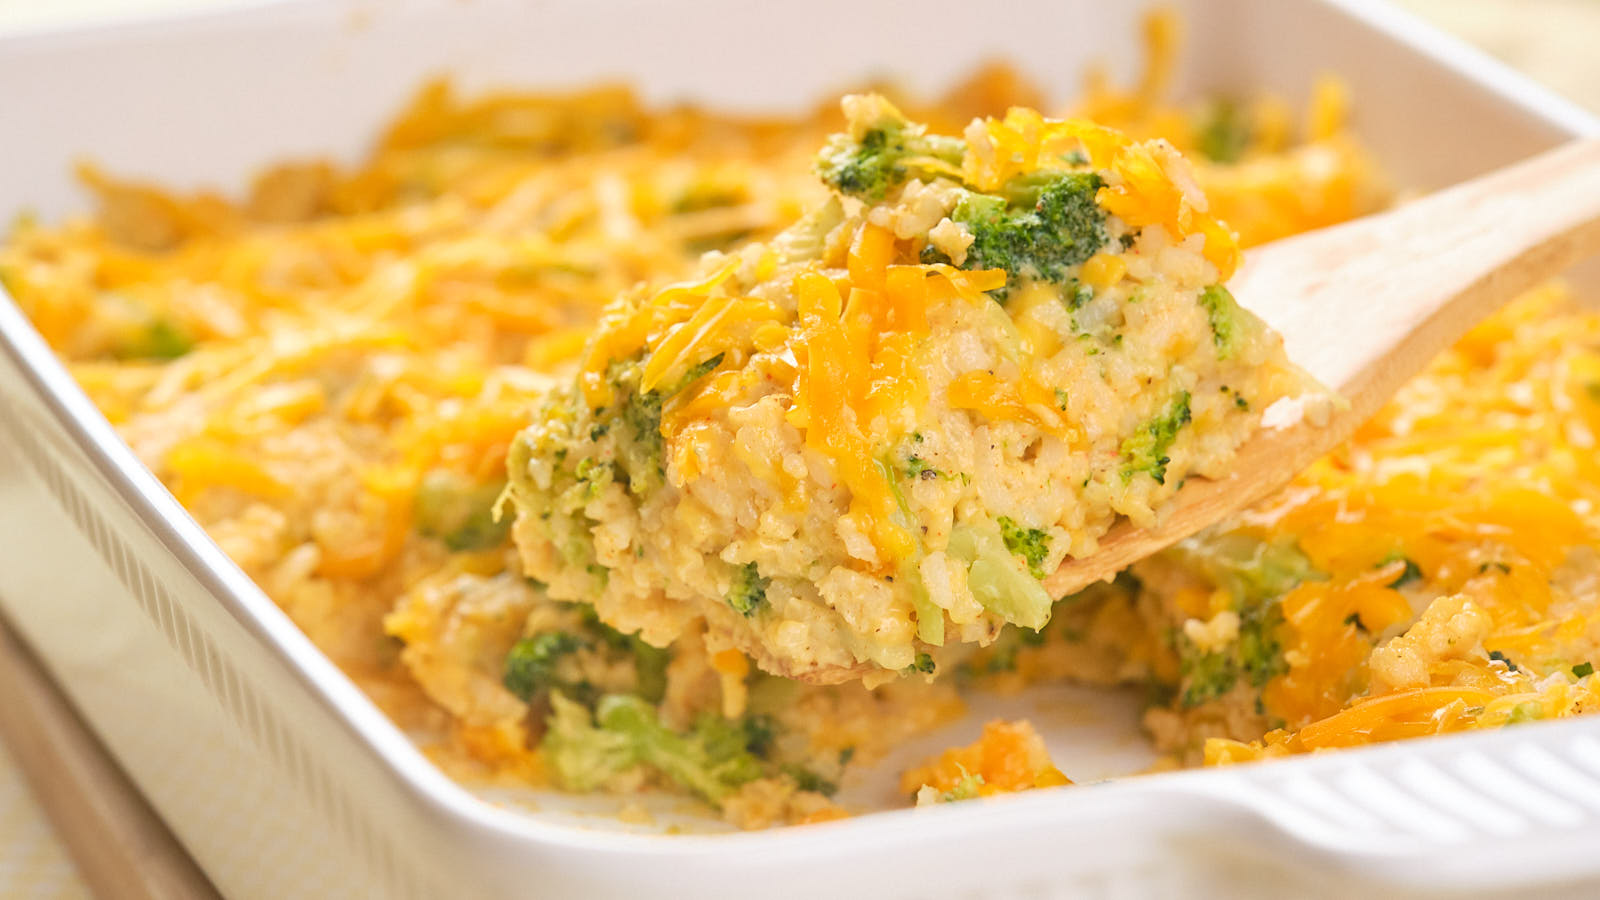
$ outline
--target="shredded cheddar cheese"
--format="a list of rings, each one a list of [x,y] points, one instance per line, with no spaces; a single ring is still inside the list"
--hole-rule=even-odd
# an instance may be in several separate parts
[[[556,677],[649,701],[663,726],[683,735],[702,717],[773,717],[784,744],[812,748],[717,801],[743,826],[841,816],[821,793],[845,770],[951,718],[961,706],[950,671],[978,659],[1017,683],[1067,677],[1108,680],[1109,650],[1068,664],[1031,645],[1002,673],[1003,650],[1016,636],[965,590],[972,572],[1028,575],[1029,559],[1005,549],[1005,536],[1055,540],[1046,567],[1068,551],[1066,530],[1040,520],[970,537],[971,567],[918,512],[964,491],[1010,492],[1033,502],[1050,488],[989,478],[925,421],[929,408],[970,417],[996,455],[1084,448],[1091,439],[1072,417],[1104,399],[1056,391],[1056,379],[1097,369],[1115,349],[1107,308],[1129,302],[1141,228],[1204,257],[1207,279],[1225,280],[1245,246],[1374,210],[1388,197],[1382,178],[1346,129],[1350,99],[1336,81],[1323,80],[1303,121],[1272,96],[1238,99],[1239,158],[1209,159],[1213,113],[1164,103],[1180,32],[1170,13],[1146,23],[1147,71],[1128,89],[1095,77],[1079,104],[1060,108],[1005,65],[990,66],[937,102],[881,101],[939,134],[966,136],[964,151],[906,158],[919,188],[889,219],[846,210],[798,269],[774,236],[824,200],[811,157],[844,122],[830,110],[787,120],[644,108],[623,88],[461,99],[444,82],[425,87],[357,166],[301,160],[266,170],[238,196],[176,192],[83,167],[98,214],[58,226],[19,222],[0,249],[0,280],[99,406],[204,527],[333,658],[454,772],[570,787],[547,744],[549,692],[520,696],[508,686],[507,659],[522,639],[581,634]],[[1580,435],[1600,429],[1600,362],[1543,332],[1545,307],[1495,320],[1464,342],[1443,373],[1358,438],[1356,454],[1429,462],[1426,472],[1374,479],[1375,463],[1330,458],[1302,479],[1304,495],[1249,524],[1258,537],[1290,532],[1327,579],[1299,584],[1281,599],[1286,664],[1258,692],[1273,721],[1206,745],[1208,759],[1225,761],[1584,712],[1597,705],[1593,677],[1525,677],[1486,654],[1572,672],[1600,617],[1556,589],[1587,542],[1599,476]],[[795,649],[849,634],[849,659],[873,668],[877,687],[792,685],[792,701],[774,710],[750,648],[709,642],[702,617],[681,621],[656,582],[631,628],[607,633],[596,621],[621,620],[599,591],[641,551],[612,520],[548,549],[573,556],[564,583],[534,584],[514,550],[507,473],[529,420],[598,429],[597,409],[619,435],[656,422],[663,453],[632,481],[618,458],[595,458],[561,501],[563,516],[605,516],[652,477],[694,494],[673,524],[698,528],[727,510],[787,547],[804,517],[842,505],[826,523],[851,565],[807,575],[823,586],[809,593],[745,566],[747,545],[715,543],[703,566],[716,591],[765,591],[766,603],[828,608],[838,619],[773,627],[774,641]],[[983,250],[937,181],[992,193],[1079,155],[1105,182],[1093,195],[1126,236],[1068,268],[1100,305],[1019,284],[1004,268],[972,264]],[[906,775],[905,792],[976,796],[1069,783],[1026,723],[992,723],[980,741]],[[1393,673],[1374,675],[1373,647],[1415,628],[1414,594],[1393,586],[1413,565],[1452,591],[1470,592],[1491,625],[1479,653],[1423,661],[1426,634],[1392,648]],[[1118,667],[1177,685],[1182,663],[1129,606],[1083,604],[1087,633],[1124,635]],[[1499,420],[1529,409],[1485,386],[1533,381],[1539,358],[1561,360],[1560,388],[1537,398],[1538,437]],[[1227,591],[1187,585],[1172,605],[1210,622],[1233,612]],[[734,502],[715,482],[734,462],[759,475],[762,506]],[[1536,459],[1482,495],[1465,471],[1486,459]],[[995,346],[925,343],[981,315]],[[1460,390],[1485,398],[1475,420],[1443,405]],[[632,791],[647,779],[636,772],[585,789]],[[952,590],[914,590],[927,577],[960,569]],[[1103,462],[1102,482],[1122,490],[1121,461]],[[555,387],[576,379],[579,401],[554,403]],[[1162,409],[1189,386],[1154,386]],[[551,599],[565,587],[592,615]],[[1341,515],[1360,518],[1349,530],[1318,528]],[[1241,410],[1233,396],[1197,417]],[[1084,347],[1070,367],[1041,364]],[[1198,724],[1182,740],[1217,737]],[[787,434],[804,452],[780,453]]]

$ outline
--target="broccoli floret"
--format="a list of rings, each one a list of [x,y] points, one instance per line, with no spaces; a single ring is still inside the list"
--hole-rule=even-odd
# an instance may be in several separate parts
[[[706,717],[689,736],[677,734],[660,723],[654,709],[639,698],[627,695],[613,695],[602,699],[597,707],[596,720],[602,729],[628,735],[638,759],[714,804],[740,785],[762,775],[758,761],[748,751],[743,729],[721,718]]]
[[[1196,138],[1196,149],[1206,158],[1219,163],[1235,163],[1242,157],[1252,138],[1251,125],[1244,111],[1231,99],[1222,99],[1213,104],[1207,111]]]
[[[903,129],[880,127],[866,131],[859,141],[832,141],[823,151],[817,162],[818,173],[825,183],[839,192],[871,202],[882,199],[891,187],[906,179],[906,171],[901,161],[906,154],[902,145],[897,139]]]
[[[627,435],[617,435],[618,460],[626,476],[629,491],[638,497],[650,493],[664,479],[663,442],[660,428],[663,403],[716,369],[724,359],[724,354],[718,354],[690,367],[681,378],[669,385],[648,391],[638,390],[643,366],[637,361],[612,365],[611,384],[622,399],[614,415],[623,425]],[[611,426],[614,420],[609,410],[596,411],[597,425]]]
[[[1229,595],[1240,618],[1238,639],[1225,650],[1202,651],[1180,634],[1181,704],[1189,708],[1225,694],[1242,678],[1257,689],[1287,669],[1277,635],[1283,621],[1280,605],[1281,597],[1303,582],[1326,579],[1291,540],[1265,542],[1237,532],[1188,538],[1167,552],[1189,568],[1196,569]]]
[[[1072,313],[1080,309],[1094,298],[1094,292],[1092,288],[1079,282],[1075,279],[1069,279],[1063,284],[1060,296],[1061,303]]]
[[[743,718],[728,718],[708,712],[699,718],[689,736],[698,743],[708,757],[716,759],[725,759],[750,752],[752,736],[772,726],[770,719],[753,731],[748,726],[748,720]],[[772,735],[766,734],[762,739],[770,742]]]
[[[1214,284],[1205,288],[1199,295],[1199,302],[1207,313],[1218,358],[1225,361],[1234,357],[1243,338],[1243,311],[1227,288],[1220,284]]]
[[[1148,474],[1160,484],[1164,484],[1167,465],[1171,461],[1167,454],[1180,429],[1190,421],[1190,394],[1186,391],[1179,393],[1164,411],[1122,442],[1121,453],[1124,461],[1122,471],[1124,482],[1141,473]]]
[[[980,528],[969,525],[959,525],[951,531],[946,550],[949,555],[968,564],[968,585],[974,597],[986,608],[1008,622],[1036,630],[1042,627],[1049,619],[1052,601],[1038,581],[1022,570],[997,530],[991,527]]]
[[[760,764],[749,748],[743,724],[715,717],[706,717],[689,734],[680,734],[661,724],[652,705],[634,695],[608,695],[600,699],[592,717],[587,708],[556,692],[551,694],[552,709],[541,748],[558,782],[571,790],[586,791],[602,786],[613,777],[641,765],[648,766],[715,805],[737,787],[762,775]]]
[[[615,470],[613,466],[591,457],[579,460],[574,470],[574,476],[581,486],[580,491],[584,503],[599,497],[603,490],[615,480]]]
[[[608,664],[613,666],[631,661],[635,675],[633,693],[650,702],[658,702],[665,693],[665,671],[672,657],[671,650],[651,646],[636,635],[622,633],[600,621],[590,606],[584,604],[579,607],[583,630],[575,632],[545,632],[519,640],[507,655],[503,670],[503,682],[508,689],[526,702],[545,691],[559,691],[569,698],[585,704],[592,704],[599,692],[587,681],[560,678],[556,670],[561,660],[580,649],[587,648],[604,654]]]
[[[560,659],[582,647],[584,643],[579,637],[565,632],[547,632],[519,640],[512,648],[505,660],[502,680],[505,687],[525,703],[542,691],[558,686],[555,668]]]
[[[1250,685],[1257,688],[1263,687],[1270,679],[1287,671],[1287,663],[1283,657],[1283,648],[1277,634],[1284,621],[1279,602],[1274,600],[1254,608],[1241,611],[1241,622],[1237,646],[1237,653],[1240,669]]]
[[[494,508],[505,487],[504,480],[478,484],[461,474],[448,470],[436,469],[429,472],[421,479],[413,503],[415,529],[423,536],[439,539],[452,551],[482,550],[501,545],[509,533],[512,517],[507,514],[496,521]]]
[[[621,394],[620,418],[627,431],[626,439],[618,441],[618,459],[627,475],[629,491],[638,496],[643,496],[660,484],[665,474],[663,459],[663,442],[660,430],[662,407],[662,395],[655,391],[638,391],[636,379],[631,383],[618,378],[615,384]],[[633,380],[638,378],[639,367],[630,367]]]
[[[834,135],[816,159],[816,171],[820,178],[834,190],[870,203],[880,201],[892,190],[908,179],[918,159],[934,159],[951,164],[959,163],[965,149],[959,139],[926,134],[922,126],[910,123],[889,110],[881,110],[877,121],[864,131],[858,141],[845,134]]]
[[[972,193],[963,198],[951,213],[951,219],[964,226],[974,239],[961,266],[968,269],[1003,268],[1013,279],[1032,278],[1063,285],[1074,283],[1075,268],[1107,244],[1106,215],[1094,201],[1103,181],[1093,172],[1060,172],[1031,176],[1006,188],[1021,203],[1009,202],[1006,197]],[[990,293],[1003,302],[1004,291]],[[1072,294],[1075,299],[1079,293],[1075,286]]]
[[[766,601],[766,592],[771,580],[761,576],[756,564],[752,562],[744,565],[737,570],[732,584],[727,595],[727,602],[735,610],[747,617],[753,616]]]
[[[1585,662],[1572,666],[1571,671],[1574,677],[1581,679],[1589,676],[1593,674],[1595,670],[1594,664],[1588,662]]]
[[[1184,636],[1179,636],[1181,690],[1180,701],[1183,707],[1190,708],[1221,696],[1233,688],[1242,678],[1253,687],[1261,688],[1272,678],[1288,670],[1277,633],[1284,622],[1278,599],[1274,599],[1257,605],[1243,607],[1239,610],[1240,622],[1238,640],[1224,651],[1202,651]]]
[[[628,475],[614,458],[618,455],[612,447],[589,447],[572,454],[573,445],[593,422],[581,406],[576,390],[549,397],[533,424],[510,442],[506,463],[511,495],[519,519],[541,529],[566,566],[575,571],[589,571],[599,586],[603,586],[608,572],[598,565],[587,508],[604,486],[597,483],[596,478],[608,482]],[[604,442],[620,442],[616,433],[604,437]],[[586,478],[580,479],[576,471],[581,467]]]
[[[1182,686],[1179,703],[1185,708],[1191,708],[1226,694],[1237,683],[1239,672],[1231,654],[1216,652],[1201,652],[1185,639],[1180,644],[1180,682]]]
[[[913,663],[907,668],[911,671],[923,674],[932,674],[936,669],[936,665],[931,655],[925,652],[918,652],[915,657]]]
[[[1046,575],[1042,567],[1043,561],[1049,554],[1050,537],[1046,530],[1035,528],[1025,528],[1009,517],[1002,516],[997,519],[1003,540],[1008,550],[1022,557],[1027,563],[1029,571],[1034,577],[1042,580]]]
[[[565,788],[576,791],[592,791],[640,764],[636,742],[632,734],[597,725],[588,708],[563,696],[559,691],[550,695],[551,711],[546,720],[546,731],[540,745],[542,754],[557,782]]]

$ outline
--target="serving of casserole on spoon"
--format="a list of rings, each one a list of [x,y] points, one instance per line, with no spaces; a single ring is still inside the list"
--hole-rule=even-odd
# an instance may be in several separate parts
[[[1005,624],[1040,629],[1056,601],[1260,498],[1338,442],[1406,378],[1496,304],[1600,239],[1600,150],[1577,146],[1378,218],[1257,250],[1237,277],[1240,254],[1231,231],[1212,215],[1183,158],[1162,141],[1139,142],[1088,121],[1046,119],[1027,109],[972,123],[961,138],[931,135],[874,94],[844,100],[849,127],[818,156],[818,174],[838,195],[769,242],[707,257],[696,281],[635,291],[607,308],[572,383],[550,398],[509,454],[515,536],[527,572],[559,599],[590,601],[605,623],[659,645],[699,629],[714,658],[747,656],[771,673],[821,683],[935,672],[942,659],[993,640]]]

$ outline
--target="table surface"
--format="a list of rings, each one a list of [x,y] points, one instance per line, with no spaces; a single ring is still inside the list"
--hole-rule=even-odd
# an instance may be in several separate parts
[[[90,896],[62,845],[56,839],[9,753],[0,745],[0,896],[20,898],[55,898],[76,900]]]
[[[1399,4],[1461,36],[1600,114],[1600,54],[1593,52],[1594,36],[1600,34],[1600,0],[1398,0]],[[0,745],[0,898],[75,900],[91,896],[63,845],[58,841],[11,755]],[[0,0],[0,32],[71,22],[91,21],[104,16],[199,8],[218,4],[219,0]],[[238,6],[241,0],[220,0]]]

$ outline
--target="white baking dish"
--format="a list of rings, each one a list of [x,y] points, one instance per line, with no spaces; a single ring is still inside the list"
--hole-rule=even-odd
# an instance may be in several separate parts
[[[234,566],[118,439],[11,303],[0,295],[0,606],[217,885],[233,897],[816,896],[1344,895],[1363,883],[1371,890],[1562,888],[1600,877],[1600,717],[1241,767],[1155,776],[766,833],[667,837],[626,833],[599,820],[490,805],[445,777]],[[816,0],[792,11],[741,0],[711,0],[681,9],[647,0],[339,2],[282,2],[140,23],[0,38],[0,112],[9,129],[0,156],[0,217],[28,208],[54,219],[82,202],[70,179],[71,161],[88,154],[111,170],[181,185],[240,185],[253,167],[288,154],[352,155],[425,75],[451,71],[467,89],[493,84],[572,85],[620,75],[652,97],[752,108],[796,107],[865,75],[892,71],[914,86],[938,87],[983,58],[1004,54],[1066,95],[1091,57],[1133,62],[1137,5],[1090,0],[997,4],[926,0],[913,8],[886,0]],[[1344,74],[1357,97],[1357,127],[1403,184],[1436,187],[1599,128],[1593,119],[1473,52],[1384,8],[1339,0],[1193,0],[1182,5],[1190,36],[1181,82],[1189,93],[1270,86],[1295,99],[1322,69]],[[1059,757],[1113,772],[1139,759],[1124,720],[1106,714],[1097,730],[1067,721],[1050,733]]]

